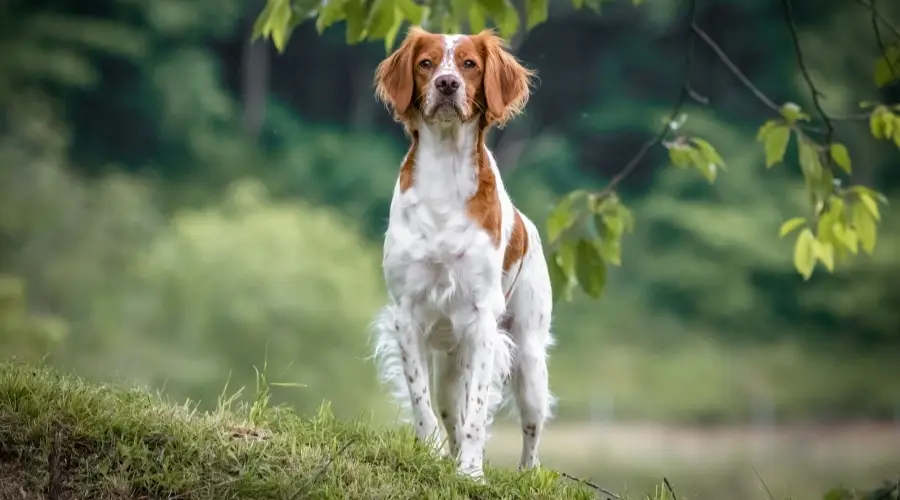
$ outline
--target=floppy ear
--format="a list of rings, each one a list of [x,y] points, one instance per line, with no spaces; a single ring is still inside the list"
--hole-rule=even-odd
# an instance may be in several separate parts
[[[413,101],[414,84],[413,73],[413,59],[415,55],[416,44],[423,31],[413,26],[409,31],[404,41],[399,48],[379,64],[376,70],[374,79],[376,88],[376,96],[393,110],[396,119],[401,119],[407,112]]]
[[[531,81],[535,72],[522,66],[514,56],[507,51],[503,40],[497,36],[490,30],[485,30],[477,35],[484,45],[485,55],[484,86],[485,95],[488,112],[488,121],[502,126],[507,121],[522,111],[529,98]]]

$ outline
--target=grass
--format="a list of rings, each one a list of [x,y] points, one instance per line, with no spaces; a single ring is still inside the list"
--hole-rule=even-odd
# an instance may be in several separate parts
[[[220,397],[216,410],[201,413],[194,404],[175,405],[148,390],[89,383],[79,378],[58,373],[48,367],[4,361],[0,365],[0,499],[179,499],[190,500],[338,498],[381,499],[576,499],[601,498],[597,489],[566,479],[554,471],[542,470],[519,473],[510,468],[486,467],[487,484],[478,484],[458,476],[451,461],[433,458],[405,427],[377,429],[362,420],[344,421],[334,418],[326,407],[309,419],[283,407],[269,405],[269,390],[262,375],[253,402],[238,402],[240,393]],[[668,485],[655,488],[655,492],[630,498],[649,500],[691,499],[695,497],[673,491]],[[891,490],[886,497],[868,496],[862,498],[897,498]],[[854,496],[830,496],[835,499],[861,498]]]
[[[198,412],[193,404],[173,405],[147,390],[91,384],[75,377],[62,375],[46,367],[9,362],[0,363],[0,498],[174,499],[196,500],[321,498],[462,499],[591,499],[594,492],[546,470],[524,473],[487,467],[487,484],[476,484],[457,475],[451,461],[432,458],[406,429],[375,429],[360,421],[347,422],[334,419],[326,407],[314,418],[304,418],[285,408],[268,406],[268,389],[263,385],[252,403],[240,404],[235,396],[221,398],[216,411]]]

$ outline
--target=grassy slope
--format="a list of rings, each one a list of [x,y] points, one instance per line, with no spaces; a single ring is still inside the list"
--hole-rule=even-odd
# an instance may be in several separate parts
[[[593,497],[591,492],[560,480],[549,470],[524,474],[488,468],[488,484],[480,486],[455,475],[451,462],[432,459],[405,430],[374,430],[361,422],[341,422],[325,411],[315,418],[303,418],[286,409],[267,406],[267,391],[263,390],[254,404],[242,405],[223,398],[216,413],[200,413],[188,405],[174,406],[143,390],[89,384],[75,377],[62,376],[47,368],[15,363],[0,363],[0,498],[38,499],[51,488],[61,492],[45,498],[164,498],[195,499],[382,498],[577,499]]]

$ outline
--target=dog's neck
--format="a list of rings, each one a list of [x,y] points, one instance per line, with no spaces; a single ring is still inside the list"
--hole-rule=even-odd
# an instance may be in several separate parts
[[[478,171],[484,167],[484,159],[486,154],[484,142],[485,128],[476,120],[461,122],[426,122],[420,119],[414,131],[415,185],[429,195],[444,198],[448,196],[464,201],[474,193]]]

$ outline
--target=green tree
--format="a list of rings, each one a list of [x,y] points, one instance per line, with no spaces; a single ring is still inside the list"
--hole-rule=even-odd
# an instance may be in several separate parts
[[[697,0],[688,0],[681,30],[686,41],[683,76],[675,103],[659,127],[658,133],[600,190],[577,189],[562,198],[548,217],[546,228],[549,246],[548,259],[556,299],[569,299],[578,284],[589,297],[599,297],[604,287],[607,265],[620,265],[623,236],[634,229],[633,215],[616,193],[617,185],[633,171],[647,152],[660,144],[668,150],[669,161],[677,168],[694,170],[711,183],[727,168],[725,159],[710,142],[697,135],[688,124],[687,102],[702,99],[691,87],[691,70],[698,41],[710,48],[733,75],[771,111],[771,117],[759,127],[755,139],[763,149],[766,169],[788,162],[798,165],[806,187],[806,213],[785,220],[779,232],[782,238],[795,233],[793,261],[798,273],[808,281],[818,263],[830,272],[860,253],[874,253],[885,196],[854,179],[854,157],[835,132],[836,122],[867,122],[872,138],[900,146],[900,104],[888,102],[888,91],[900,83],[900,31],[880,9],[897,10],[896,6],[879,7],[874,0],[856,0],[869,15],[877,52],[871,79],[885,102],[871,100],[859,102],[859,111],[840,116],[824,111],[822,92],[808,68],[807,56],[799,38],[792,0],[777,1],[783,23],[791,36],[791,48],[811,101],[811,111],[791,102],[776,103],[757,87],[696,22]],[[346,24],[346,42],[352,44],[367,40],[384,40],[385,49],[390,52],[404,23],[420,25],[437,32],[475,32],[490,26],[507,39],[547,21],[550,11],[549,0],[526,0],[522,10],[506,0],[423,1],[405,0],[343,0],[323,3],[300,0],[268,0],[254,27],[254,37],[270,38],[279,51],[284,51],[294,28],[306,20],[314,20],[320,33],[340,20]],[[573,0],[572,7],[600,13],[602,0]],[[652,8],[641,0],[631,0],[639,8]]]

